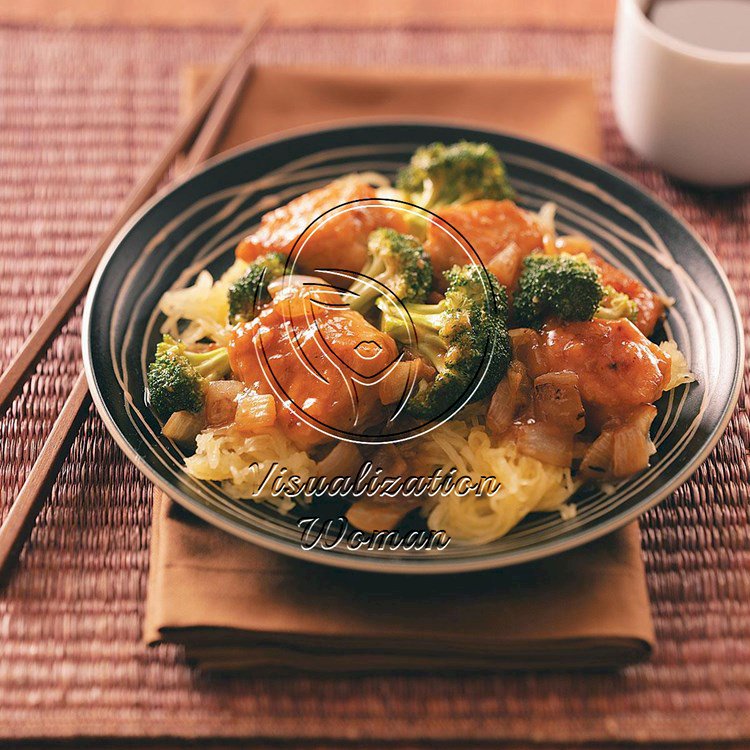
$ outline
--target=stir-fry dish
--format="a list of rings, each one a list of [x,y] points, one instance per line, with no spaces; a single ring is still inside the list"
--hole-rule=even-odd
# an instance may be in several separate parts
[[[186,471],[199,480],[216,481],[232,497],[274,504],[282,513],[334,488],[333,477],[357,478],[356,491],[348,484],[348,522],[365,531],[391,529],[411,518],[462,543],[486,543],[504,535],[529,513],[552,512],[575,517],[574,493],[588,482],[606,488],[646,468],[655,449],[649,433],[662,394],[695,379],[674,341],[652,341],[671,303],[605,260],[586,237],[557,235],[552,203],[535,212],[520,208],[500,157],[490,145],[462,142],[421,147],[393,181],[374,173],[348,175],[302,195],[264,215],[259,225],[237,245],[235,263],[217,280],[204,270],[191,286],[166,292],[160,303],[163,336],[148,371],[148,400],[162,423],[163,435],[184,450]],[[398,492],[384,491],[386,478],[401,478]]]

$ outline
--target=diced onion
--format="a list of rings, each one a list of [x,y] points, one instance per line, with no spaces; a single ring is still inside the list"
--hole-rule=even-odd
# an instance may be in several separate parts
[[[577,433],[585,428],[585,413],[579,391],[577,374],[569,371],[547,373],[537,377],[534,382],[534,412],[536,419],[554,424],[562,430]]]
[[[386,377],[382,379],[378,385],[379,398],[382,404],[387,405],[399,402],[405,394],[413,389],[416,382],[422,380],[431,381],[435,375],[435,369],[421,357],[413,360],[398,362],[391,370]]]
[[[400,362],[395,364],[386,377],[382,379],[378,385],[379,398],[382,404],[386,405],[396,403],[402,399],[408,388],[415,378],[415,363],[411,362]]]
[[[536,216],[537,224],[542,232],[545,250],[548,246],[553,244],[556,237],[555,220],[556,204],[552,202],[547,202],[541,206]]]
[[[498,384],[494,392],[489,405],[486,417],[486,424],[489,430],[494,436],[498,436],[502,434],[512,425],[515,414],[515,404],[511,396],[510,386],[506,377]]]
[[[545,364],[542,357],[542,348],[539,334],[534,330],[530,328],[517,328],[509,330],[513,352],[513,358],[523,363],[531,374],[533,376],[537,373],[546,371]]]
[[[194,441],[196,437],[203,429],[205,425],[205,417],[203,413],[195,413],[187,411],[179,411],[173,413],[164,425],[162,429],[162,434],[166,437],[176,442],[183,443],[190,443]]]
[[[582,438],[579,436],[575,436],[573,443],[573,456],[574,460],[582,460],[591,445],[590,441]]]
[[[571,433],[565,433],[553,425],[543,422],[529,422],[517,426],[517,448],[519,452],[550,465],[561,467],[570,467],[573,457],[573,437]]]
[[[513,287],[520,273],[522,263],[525,255],[523,250],[517,243],[511,242],[502,250],[492,257],[486,266],[487,270],[495,275],[500,283],[509,288]]]
[[[492,397],[486,416],[486,423],[489,430],[493,435],[498,436],[504,433],[512,424],[514,419],[521,407],[525,406],[526,400],[524,393],[527,377],[524,365],[517,360],[513,360],[510,365],[506,376],[498,385]]]
[[[405,475],[407,468],[407,464],[399,450],[393,445],[382,445],[371,458],[373,470],[382,469],[383,474],[390,476],[401,476]]]
[[[209,382],[205,390],[205,408],[207,424],[212,427],[227,425],[234,421],[237,405],[235,399],[243,389],[243,385],[239,381],[229,380]]]
[[[671,390],[681,385],[690,383],[695,381],[696,377],[690,370],[686,359],[684,355],[678,348],[676,342],[669,340],[659,344],[660,349],[669,356],[671,363],[670,374],[670,378],[664,388],[665,392]]]
[[[613,432],[610,430],[605,430],[597,437],[584,454],[580,467],[580,471],[582,475],[592,479],[603,479],[611,477],[612,452],[613,448]]]
[[[511,386],[512,392],[517,395],[522,403],[528,395],[528,376],[526,368],[524,364],[517,360],[512,360],[507,371],[507,377]]]
[[[649,435],[650,426],[656,414],[656,409],[653,405],[647,404],[640,407],[630,414],[624,422],[610,427],[606,427],[586,452],[581,463],[580,470],[583,475],[599,480],[626,477],[647,467],[651,455],[656,451]]]
[[[612,458],[612,476],[617,477],[625,477],[646,468],[649,464],[650,457],[655,451],[655,447],[650,438],[649,432],[650,426],[656,414],[656,408],[651,405],[643,405],[627,423],[614,431]]]
[[[250,391],[246,391],[238,396],[236,400],[235,424],[238,430],[244,434],[251,435],[270,427],[275,423],[277,414],[276,409],[276,403],[272,394],[260,394]]]
[[[316,466],[316,474],[321,477],[326,477],[328,480],[338,476],[351,476],[355,474],[363,464],[363,457],[358,447],[352,443],[343,441],[336,444],[333,448]]]

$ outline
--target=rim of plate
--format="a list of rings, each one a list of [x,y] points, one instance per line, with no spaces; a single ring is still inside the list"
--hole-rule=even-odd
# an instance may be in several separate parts
[[[427,575],[470,572],[508,567],[541,559],[583,546],[624,526],[658,504],[683,484],[708,457],[724,433],[732,416],[740,395],[745,355],[744,333],[739,305],[726,275],[713,252],[690,224],[672,210],[663,200],[619,170],[597,159],[582,156],[545,142],[472,122],[442,118],[402,118],[392,116],[375,118],[350,118],[327,121],[308,126],[286,129],[275,134],[254,139],[208,159],[192,172],[177,179],[158,191],[131,216],[111,241],[96,270],[88,290],[82,318],[82,352],[84,369],[94,404],[110,435],[140,472],[172,499],[197,516],[231,534],[281,554],[331,567],[390,574]],[[682,226],[704,253],[720,281],[731,309],[739,363],[734,373],[731,392],[723,407],[721,416],[702,449],[652,496],[623,512],[588,529],[579,530],[571,536],[540,543],[526,550],[520,549],[507,556],[491,555],[481,559],[443,561],[438,557],[417,557],[407,560],[380,558],[373,560],[347,555],[333,555],[324,549],[304,550],[299,546],[277,540],[265,533],[231,522],[192,495],[173,486],[147,464],[124,435],[110,413],[96,377],[90,342],[93,303],[106,268],[124,239],[150,210],[185,183],[198,178],[218,164],[222,164],[261,147],[298,137],[354,128],[383,126],[406,127],[450,127],[487,133],[556,152],[566,157],[598,168],[647,198],[661,211]]]

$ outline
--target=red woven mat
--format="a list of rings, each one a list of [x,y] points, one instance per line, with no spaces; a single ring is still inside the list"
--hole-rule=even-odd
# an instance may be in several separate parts
[[[316,747],[365,739],[373,745],[471,741],[475,743],[510,738],[562,743],[588,740],[593,748],[620,741],[750,740],[750,520],[748,516],[748,377],[739,408],[718,448],[690,482],[642,520],[643,546],[659,642],[653,662],[618,674],[511,674],[475,676],[312,677],[219,680],[194,673],[172,646],[148,651],[140,642],[149,537],[149,485],[122,456],[95,415],[89,416],[42,512],[9,587],[0,596],[0,737],[23,737],[83,735],[257,737],[276,742],[305,738]],[[229,31],[59,30],[0,28],[0,361],[7,362],[90,243],[103,230],[129,185],[164,139],[178,112],[178,70],[189,62],[212,62],[221,57],[233,36]],[[746,317],[750,303],[750,197],[748,192],[700,193],[677,187],[636,159],[623,144],[612,122],[607,87],[610,36],[596,33],[527,31],[277,31],[264,34],[257,55],[264,63],[429,64],[523,67],[591,72],[600,84],[607,159],[658,193],[695,226],[716,251],[730,277]],[[76,314],[0,424],[2,507],[5,513],[79,368],[79,318]]]

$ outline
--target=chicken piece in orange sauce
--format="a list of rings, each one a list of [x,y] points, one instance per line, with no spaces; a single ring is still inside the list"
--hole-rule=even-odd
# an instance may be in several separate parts
[[[524,364],[532,379],[547,373],[568,371],[576,374],[581,398],[585,407],[587,424],[601,425],[606,419],[624,414],[638,406],[655,402],[662,394],[671,374],[671,359],[658,346],[646,338],[637,327],[627,320],[596,320],[564,324],[550,322],[538,333],[530,331],[514,336],[514,356]]]
[[[477,200],[462,205],[442,207],[437,213],[469,242],[483,263],[489,264],[495,256],[513,243],[520,249],[520,259],[534,251],[542,248],[542,231],[533,217],[509,200]],[[451,236],[450,229],[430,222],[425,247],[432,260],[436,278],[442,280],[442,272],[456,264],[463,265],[470,261],[471,255],[464,242]],[[501,283],[511,286],[516,279],[512,278],[498,278]],[[519,262],[511,276],[520,271]]]
[[[329,287],[310,285],[286,285],[258,317],[235,328],[229,346],[230,360],[233,372],[247,386],[262,394],[274,393],[277,403],[277,426],[299,447],[305,449],[330,441],[331,437],[313,425],[318,421],[324,429],[361,433],[364,427],[380,420],[383,416],[378,387],[378,375],[398,359],[396,342],[366,321],[361,315],[342,305],[342,297]]]
[[[264,215],[259,228],[241,241],[236,250],[237,257],[249,262],[261,255],[273,251],[289,255],[298,239],[313,222],[331,209],[354,200],[374,199],[364,204],[348,206],[316,223],[304,240],[304,245],[298,245],[299,253],[296,257],[296,268],[302,272],[314,272],[320,269],[344,269],[350,271],[360,271],[367,259],[367,240],[370,233],[378,227],[389,227],[401,232],[407,231],[406,219],[400,213],[387,204],[375,200],[375,189],[366,181],[356,176],[349,176],[307,193]]]

